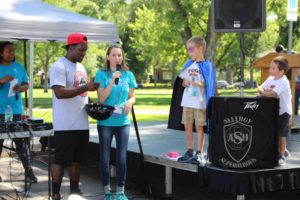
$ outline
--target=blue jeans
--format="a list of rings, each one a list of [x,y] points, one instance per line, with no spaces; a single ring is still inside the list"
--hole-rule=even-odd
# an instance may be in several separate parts
[[[98,131],[100,151],[100,170],[102,177],[103,186],[108,186],[110,183],[110,172],[109,168],[110,156],[111,145],[113,137],[115,135],[116,145],[116,164],[117,186],[122,188],[125,184],[126,175],[127,167],[127,151],[129,135],[130,125],[127,125],[118,127],[114,127],[102,126],[98,125],[97,127]]]

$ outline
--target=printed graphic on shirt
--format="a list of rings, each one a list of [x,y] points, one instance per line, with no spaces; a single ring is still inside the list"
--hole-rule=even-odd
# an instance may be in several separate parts
[[[183,94],[182,99],[181,105],[182,107],[186,107],[200,109],[204,109],[205,107],[205,92],[203,87],[195,86],[194,87],[191,83],[190,86],[186,87]],[[179,74],[179,77],[190,81],[190,83],[194,82],[203,83],[204,81],[200,70],[197,63],[195,61],[194,63]]]
[[[191,82],[200,81],[200,73],[198,68],[192,68],[188,70],[189,77],[189,81]],[[197,96],[197,88],[192,86],[190,87],[188,87],[187,90],[188,90],[187,92],[192,96]]]
[[[88,78],[84,72],[80,71],[76,71],[76,73],[74,75],[74,83],[73,87],[75,88],[86,84],[88,83]],[[85,97],[89,94],[88,93],[87,91],[85,92],[80,94],[80,96]]]

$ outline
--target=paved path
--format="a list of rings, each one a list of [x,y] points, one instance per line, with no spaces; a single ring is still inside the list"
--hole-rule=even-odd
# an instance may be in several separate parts
[[[235,199],[235,195],[220,193],[204,188],[197,187],[197,178],[192,174],[183,175],[182,171],[174,171],[174,185],[174,199],[179,200],[216,200],[214,199],[224,200]],[[18,160],[14,157],[2,157],[0,161],[0,174],[4,180],[0,185],[0,198],[8,200],[15,199],[23,199],[24,193],[20,193],[18,198],[14,189],[19,190],[25,187],[23,183],[24,175],[23,168]],[[39,152],[40,147],[37,139],[34,143],[34,150],[35,152],[33,164],[35,173],[39,179],[39,183],[31,186],[27,199],[36,200],[46,200],[48,195],[47,182],[48,175],[47,168],[47,157]],[[101,180],[98,174],[98,168],[95,162],[90,161],[84,166],[80,185],[84,193],[83,198],[91,200],[102,199],[103,191],[102,192]],[[172,134],[172,131],[166,129],[166,122],[148,122],[146,123],[139,123],[140,133],[144,139],[148,138],[152,135],[156,135],[157,141],[157,151],[165,151],[165,148],[169,149],[171,147],[164,147],[163,145],[159,145],[166,135]],[[293,200],[299,200],[300,190],[288,192],[284,191],[252,195],[247,195],[247,200],[280,200],[284,199]],[[288,140],[288,148],[292,153],[296,153],[300,152],[300,134],[293,134]],[[157,166],[152,166],[153,168],[151,176],[155,177],[160,181],[156,184],[161,186],[161,195],[164,191],[164,170],[162,170]],[[145,200],[150,199],[134,188],[130,187],[126,190],[130,200]],[[65,173],[62,186],[62,191],[63,199],[68,199],[69,195],[69,182],[67,173]],[[180,151],[178,146],[182,146],[184,143],[184,134],[178,134],[176,141],[176,144],[170,144],[174,149]],[[96,126],[91,124],[91,140],[97,140]],[[149,147],[148,142],[143,140],[143,146],[146,151]],[[131,130],[131,137],[134,137],[133,127]],[[156,197],[152,199],[160,199],[162,198]],[[134,144],[137,140],[132,140]],[[178,176],[182,177],[180,179],[176,178]]]

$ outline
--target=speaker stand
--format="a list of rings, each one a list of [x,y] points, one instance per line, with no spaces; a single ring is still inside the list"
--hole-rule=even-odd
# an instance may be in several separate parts
[[[240,96],[243,97],[244,95],[244,70],[245,60],[244,43],[244,32],[240,32],[240,88],[239,86],[240,90]]]

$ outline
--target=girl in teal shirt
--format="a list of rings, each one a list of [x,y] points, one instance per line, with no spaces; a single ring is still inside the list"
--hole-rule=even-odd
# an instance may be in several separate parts
[[[12,108],[13,112],[13,121],[20,121],[23,113],[23,106],[21,92],[25,92],[28,88],[28,77],[26,71],[23,66],[19,63],[15,61],[15,51],[13,43],[9,42],[0,43],[0,103],[0,122],[4,121],[5,117],[5,110],[8,105]],[[16,151],[21,161],[26,173],[27,181],[31,183],[36,183],[37,179],[33,172],[30,160],[30,153],[29,148],[27,144],[29,144],[29,138],[13,138],[13,143],[14,141],[16,147]],[[14,95],[8,95],[12,80],[16,80],[16,84],[13,87]],[[5,140],[0,140],[0,157],[2,151],[3,141]]]
[[[118,45],[113,45],[108,48],[106,55],[106,60],[105,69],[98,71],[95,78],[95,82],[99,82],[100,86],[98,90],[98,98],[101,103],[116,107],[110,118],[101,121],[97,121],[98,127],[97,125],[98,130],[100,150],[100,165],[103,185],[105,193],[104,200],[113,200],[110,190],[109,163],[111,144],[113,136],[115,136],[116,142],[116,150],[117,162],[116,166],[117,178],[117,183],[116,194],[114,195],[114,199],[123,200],[128,200],[124,192],[124,188],[126,176],[126,158],[130,126],[130,119],[129,114],[135,101],[134,90],[137,87],[134,75],[128,69],[124,61],[125,58],[123,49]]]

